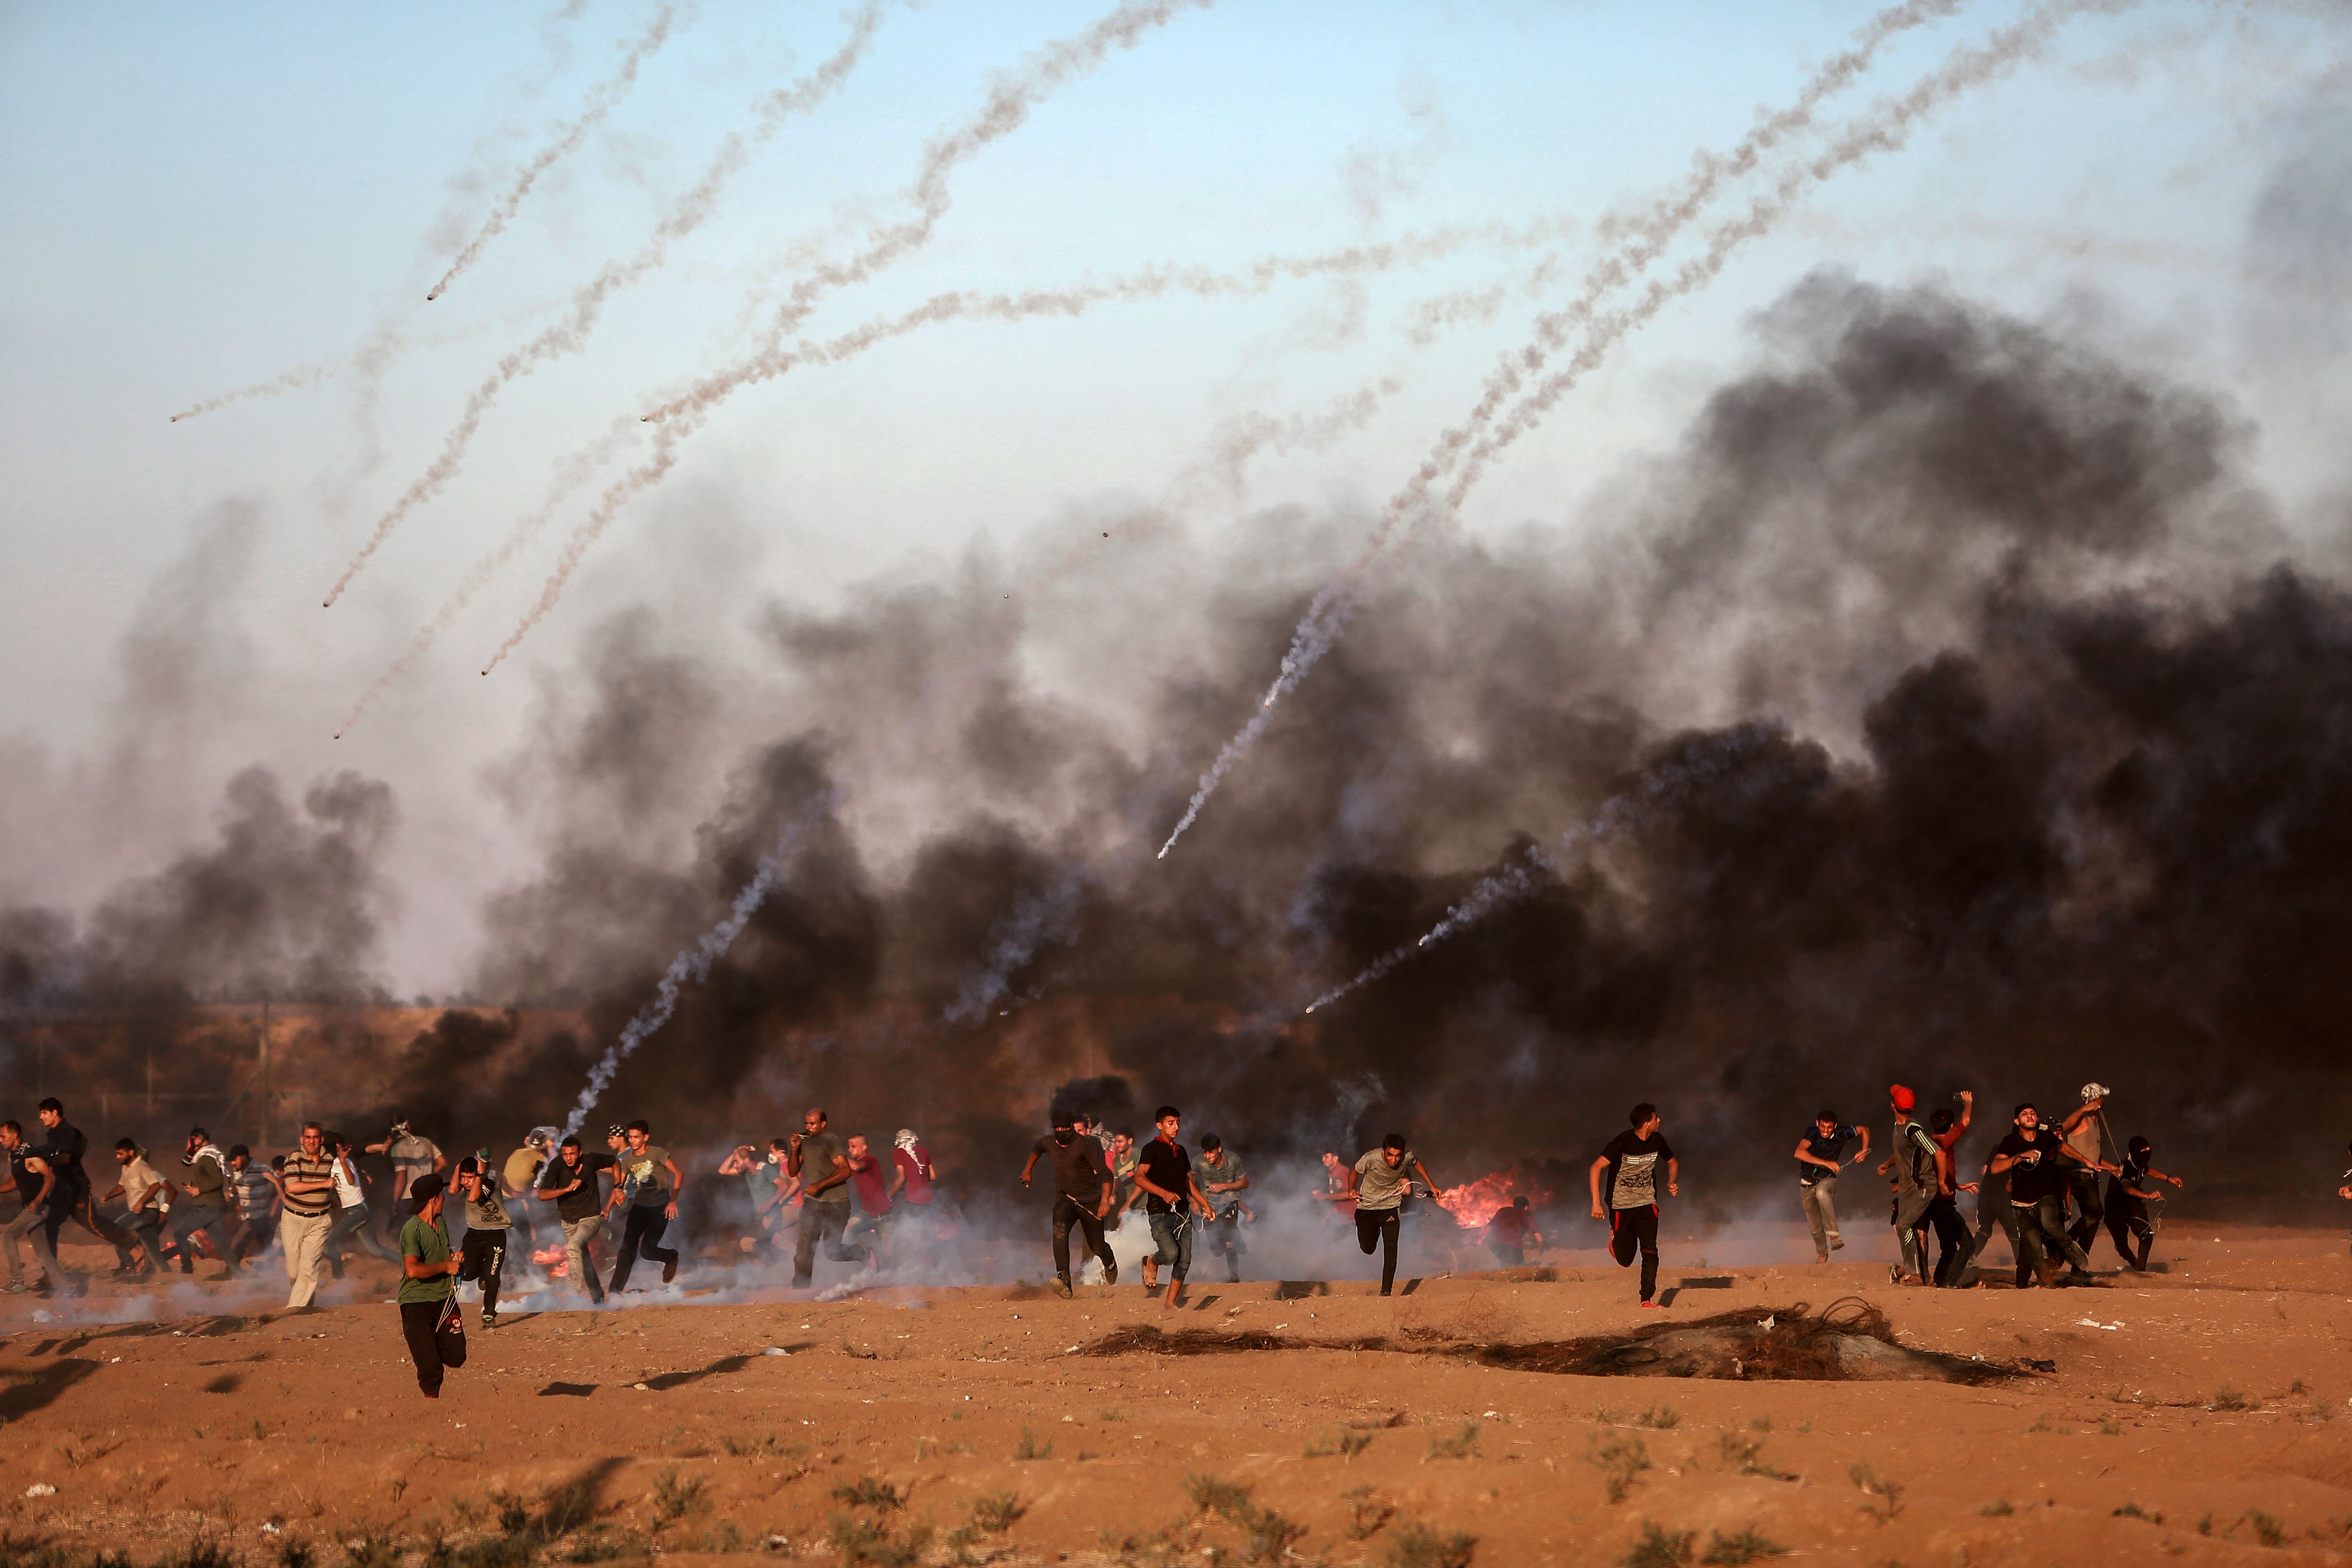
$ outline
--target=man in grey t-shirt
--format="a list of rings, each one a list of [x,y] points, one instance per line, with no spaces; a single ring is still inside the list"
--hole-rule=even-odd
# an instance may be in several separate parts
[[[1381,1149],[1361,1155],[1349,1173],[1349,1194],[1355,1201],[1355,1216],[1360,1249],[1368,1257],[1379,1247],[1382,1256],[1381,1296],[1391,1296],[1395,1274],[1402,1202],[1410,1195],[1412,1178],[1416,1176],[1433,1194],[1437,1185],[1408,1146],[1402,1133],[1389,1134]]]
[[[797,1232],[793,1286],[797,1289],[812,1285],[814,1255],[821,1245],[832,1261],[861,1264],[866,1259],[863,1251],[845,1249],[842,1242],[849,1221],[851,1173],[843,1142],[828,1131],[829,1119],[824,1108],[813,1108],[804,1114],[804,1131],[791,1136],[787,1169],[803,1182],[802,1208]]]

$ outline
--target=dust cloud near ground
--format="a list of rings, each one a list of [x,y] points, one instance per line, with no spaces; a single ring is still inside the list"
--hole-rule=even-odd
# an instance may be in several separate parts
[[[176,1563],[209,1542],[222,1562],[365,1568],[646,1561],[880,1563],[1726,1563],[1768,1559],[1842,1563],[2338,1563],[2352,1545],[2352,1265],[2340,1232],[2181,1223],[2166,1230],[2156,1271],[2068,1290],[1891,1289],[1882,1262],[1708,1267],[1706,1235],[1668,1241],[1664,1311],[1637,1310],[1632,1279],[1593,1249],[1556,1250],[1528,1269],[1404,1279],[1389,1300],[1360,1277],[1224,1283],[1200,1268],[1173,1312],[1125,1277],[1062,1300],[1034,1284],[874,1290],[824,1301],[709,1250],[671,1287],[594,1313],[544,1294],[480,1331],[436,1405],[421,1400],[386,1298],[391,1271],[365,1264],[310,1314],[277,1310],[275,1291],[214,1282],[215,1264],[169,1297],[102,1282],[79,1300],[0,1300],[7,1561],[78,1567],[100,1552]],[[1769,1361],[1675,1366],[1621,1353],[1622,1376],[1556,1370],[1559,1348],[1816,1336],[1822,1313],[1873,1348],[1840,1380],[1777,1376]],[[1003,1247],[1004,1279],[1045,1277],[1043,1242]],[[70,1263],[97,1268],[101,1250],[68,1247]]]

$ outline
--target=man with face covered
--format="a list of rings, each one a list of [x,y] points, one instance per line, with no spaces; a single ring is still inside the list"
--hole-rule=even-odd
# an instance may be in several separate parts
[[[1053,1165],[1055,1195],[1052,1211],[1052,1245],[1056,1275],[1055,1292],[1067,1299],[1073,1292],[1069,1254],[1069,1232],[1074,1224],[1081,1230],[1086,1247],[1103,1264],[1106,1284],[1117,1283],[1117,1262],[1105,1238],[1103,1222],[1112,1205],[1112,1177],[1104,1162],[1101,1145],[1095,1139],[1078,1134],[1072,1116],[1056,1116],[1049,1134],[1036,1142],[1021,1173],[1021,1184],[1027,1188],[1040,1158],[1049,1159]]]

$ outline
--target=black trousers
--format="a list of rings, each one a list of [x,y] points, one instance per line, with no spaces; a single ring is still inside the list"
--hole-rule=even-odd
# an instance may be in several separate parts
[[[2103,1214],[2100,1185],[2100,1173],[2088,1167],[2077,1166],[2069,1172],[2070,1193],[2077,1214],[2068,1228],[2071,1238],[2086,1253],[2099,1231]]]
[[[812,1283],[814,1256],[821,1247],[826,1258],[835,1262],[862,1263],[866,1259],[865,1252],[844,1246],[845,1230],[850,1217],[849,1202],[803,1201],[797,1230],[794,1259],[793,1288],[805,1288]]]
[[[608,1289],[616,1293],[625,1289],[635,1261],[641,1256],[667,1266],[677,1262],[677,1251],[659,1246],[668,1222],[663,1207],[632,1204],[627,1207],[621,1247]]]
[[[465,1234],[459,1248],[463,1266],[457,1278],[461,1281],[472,1280],[480,1284],[482,1290],[482,1310],[487,1314],[494,1314],[509,1243],[509,1232],[505,1229],[469,1228]]]
[[[1116,1259],[1105,1238],[1104,1226],[1092,1205],[1086,1204],[1066,1194],[1056,1193],[1052,1214],[1052,1247],[1056,1274],[1066,1281],[1070,1277],[1069,1237],[1072,1226],[1079,1227],[1087,1251],[1102,1262],[1107,1271],[1116,1271]]]
[[[1378,1246],[1382,1256],[1381,1295],[1391,1294],[1395,1274],[1401,1226],[1400,1210],[1396,1208],[1369,1210],[1359,1206],[1355,1215],[1357,1237],[1361,1252],[1370,1256]]]
[[[1657,1247],[1658,1208],[1654,1204],[1635,1208],[1611,1210],[1612,1255],[1622,1267],[1633,1264],[1638,1248],[1641,1260],[1640,1300],[1646,1302],[1654,1298],[1659,1258]]]
[[[2107,1230],[2116,1248],[2127,1265],[2137,1270],[2146,1270],[2156,1231],[2146,1203],[2124,1191],[2119,1182],[2111,1182],[2105,1195],[2104,1220]]]
[[[416,1367],[419,1387],[427,1397],[437,1397],[444,1380],[445,1369],[462,1368],[467,1357],[467,1345],[454,1295],[442,1301],[400,1304],[403,1334]]]
[[[1933,1278],[1937,1287],[1956,1286],[1968,1265],[1972,1252],[1969,1228],[1959,1213],[1954,1197],[1946,1194],[1934,1199],[1924,1215],[1922,1229],[1932,1226],[1941,1251]],[[1918,1252],[1924,1265],[1927,1254],[1924,1241]]]

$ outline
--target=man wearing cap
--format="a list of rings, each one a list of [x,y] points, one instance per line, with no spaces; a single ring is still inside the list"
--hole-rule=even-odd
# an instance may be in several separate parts
[[[462,1367],[467,1355],[463,1328],[454,1302],[455,1278],[465,1266],[453,1253],[448,1236],[441,1223],[445,1184],[440,1174],[428,1173],[410,1184],[407,1195],[413,1213],[399,1232],[403,1275],[397,1297],[403,1333],[415,1365],[420,1388],[426,1398],[438,1398],[446,1369]]]
[[[1916,1096],[1907,1088],[1898,1084],[1890,1087],[1890,1100],[1895,1118],[1895,1139],[1887,1160],[1876,1168],[1882,1175],[1892,1170],[1896,1179],[1895,1225],[1903,1259],[1896,1272],[1897,1284],[1924,1285],[1927,1271],[1919,1225],[1941,1192],[1941,1169],[1938,1148],[1928,1131],[1913,1118]]]
[[[2103,1105],[2110,1089],[2095,1080],[2082,1086],[2083,1106],[2067,1118],[2062,1127],[2059,1160],[2077,1214],[2068,1231],[2069,1237],[2085,1254],[2097,1234],[2103,1215],[2099,1173],[2119,1174],[2119,1167],[2105,1159]]]

